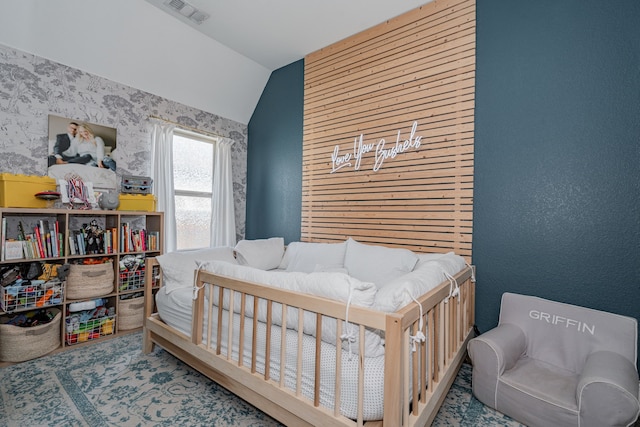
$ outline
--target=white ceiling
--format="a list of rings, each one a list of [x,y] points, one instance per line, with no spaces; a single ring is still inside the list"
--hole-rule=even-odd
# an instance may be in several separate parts
[[[186,25],[186,17],[167,12],[162,0],[15,0],[2,2],[0,17],[0,43],[196,108],[245,124],[249,122],[272,71],[303,58],[308,54],[427,3],[428,0],[188,0],[190,4],[212,16],[201,25]]]
[[[210,15],[209,19],[200,24],[196,24],[166,5],[171,0],[145,0],[231,49],[249,58],[270,70],[274,70],[303,58],[308,54],[429,2],[430,0],[232,0],[178,0]]]

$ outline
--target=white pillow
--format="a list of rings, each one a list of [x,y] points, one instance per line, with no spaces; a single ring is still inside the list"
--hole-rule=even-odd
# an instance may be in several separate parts
[[[412,297],[416,298],[424,294],[433,289],[447,279],[445,273],[453,276],[463,269],[466,264],[464,258],[452,252],[445,254],[439,254],[435,256],[424,257],[420,254],[420,260],[413,271],[398,278],[390,282],[379,288],[372,308],[376,310],[387,312],[394,312],[413,301]]]
[[[294,255],[289,257],[289,261],[285,267],[287,271],[301,272],[310,273],[316,271],[331,271],[344,268],[344,260],[346,249],[346,242],[336,243],[321,243],[299,242],[294,242],[287,246],[287,253],[290,249],[290,245],[294,245],[292,251]]]
[[[385,284],[399,277],[412,271],[418,260],[418,256],[410,250],[398,248],[390,248],[382,246],[362,244],[350,238],[347,241],[344,265],[347,269],[350,275],[362,281],[371,282],[375,283],[378,288]]]
[[[236,244],[235,249],[238,264],[250,266],[262,270],[269,270],[278,268],[284,254],[284,239],[281,237],[275,237],[267,239],[242,240]]]
[[[198,267],[198,262],[217,260],[237,264],[236,260],[233,255],[233,247],[215,247],[212,248],[176,251],[161,255],[156,258],[162,268],[163,278],[163,287],[167,293],[180,288],[193,287],[195,271]]]

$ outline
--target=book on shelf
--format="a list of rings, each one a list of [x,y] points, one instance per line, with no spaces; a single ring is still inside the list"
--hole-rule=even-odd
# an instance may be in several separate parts
[[[77,245],[77,254],[80,255],[86,255],[85,242],[84,236],[82,232],[83,231],[79,231],[75,234]]]
[[[121,227],[119,239],[120,239],[120,245],[119,247],[121,252],[143,252],[151,250],[157,250],[158,244],[159,232],[149,232],[144,228],[136,229],[132,229],[128,223],[123,223]]]
[[[69,236],[69,251],[71,255],[76,255],[77,253],[77,244],[75,236],[73,233],[70,233]]]
[[[23,241],[11,239],[4,242],[5,246],[4,260],[9,260],[22,259],[24,258],[23,245]]]
[[[35,237],[37,245],[39,257],[41,258],[45,258],[45,254],[42,242],[42,239],[40,230],[38,226],[37,225],[34,229]]]

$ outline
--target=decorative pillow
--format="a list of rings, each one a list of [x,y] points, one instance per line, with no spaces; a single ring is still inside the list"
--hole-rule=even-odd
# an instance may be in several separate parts
[[[444,272],[453,276],[465,267],[466,264],[464,258],[450,251],[449,253],[426,256],[420,255],[420,260],[413,271],[398,278],[390,282],[379,288],[372,308],[376,310],[387,312],[394,312],[408,304],[412,301],[412,297],[416,298],[435,288],[447,279]]]
[[[350,238],[347,241],[344,265],[347,269],[350,275],[362,281],[371,282],[375,283],[378,288],[385,284],[399,277],[412,271],[418,260],[418,256],[410,250],[398,248],[390,248],[382,246],[362,244]]]
[[[334,269],[340,269],[344,268],[344,260],[346,249],[346,242],[336,243],[320,243],[298,242],[292,242],[287,248],[287,252],[290,250],[290,246],[294,245],[293,251],[294,255],[290,257],[286,267],[287,271],[301,272],[310,273],[316,271],[334,271]]]
[[[233,264],[237,264],[236,260],[233,255],[233,247],[216,247],[214,248],[176,251],[161,255],[156,258],[162,268],[164,290],[168,293],[179,288],[192,287],[194,282],[194,274],[199,262],[217,260],[228,262]]]
[[[269,270],[277,268],[281,262],[284,254],[284,239],[281,237],[274,237],[268,239],[242,240],[236,244],[235,251],[238,264],[250,266],[262,270]]]

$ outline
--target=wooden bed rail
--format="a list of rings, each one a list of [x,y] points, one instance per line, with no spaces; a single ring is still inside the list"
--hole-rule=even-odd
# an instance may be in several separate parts
[[[153,314],[151,292],[146,292],[144,351],[151,351],[153,343],[158,343],[217,382],[279,420],[287,423],[334,426],[427,426],[434,418],[465,356],[466,344],[473,332],[475,292],[471,268],[467,267],[455,276],[455,286],[447,281],[395,313],[385,313],[350,304],[347,312],[345,303],[324,298],[247,282],[203,271],[198,272],[196,283],[201,288],[194,303],[191,337],[180,336]],[[366,333],[370,330],[380,330],[384,335],[384,415],[381,421],[365,422],[363,418],[364,374]],[[357,417],[350,419],[340,415],[342,357],[347,350],[342,346],[343,325],[346,320],[357,329],[358,386]],[[336,348],[335,400],[331,409],[320,404],[320,348],[322,341],[322,323],[333,320],[335,324]],[[303,319],[306,313],[315,319],[314,389],[311,397],[301,394]],[[287,340],[283,338],[278,343],[272,335],[272,327],[280,328],[282,338],[287,332],[288,316],[297,316],[297,349],[287,348]],[[264,339],[267,345],[262,349],[265,362],[259,373],[256,334],[246,338],[245,329],[257,331],[258,313],[266,325]],[[284,379],[286,353],[297,353],[295,369],[295,387],[287,386]],[[234,310],[217,310],[213,303],[225,299]],[[240,328],[233,328],[234,311],[240,322]],[[273,376],[270,364],[275,362],[279,374]],[[425,341],[416,340],[420,330],[427,336]],[[209,292],[205,305],[205,292],[208,288]],[[458,287],[457,295],[449,294]]]

